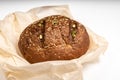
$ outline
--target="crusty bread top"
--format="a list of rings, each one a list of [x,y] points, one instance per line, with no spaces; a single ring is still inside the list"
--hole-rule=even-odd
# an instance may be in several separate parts
[[[42,62],[42,61],[59,60],[68,60],[77,58],[83,55],[88,50],[89,44],[90,43],[88,34],[84,26],[78,22],[69,18],[65,17],[66,16],[56,15],[51,15],[53,16],[49,16],[34,22],[34,23],[31,24],[21,33],[20,38],[18,44],[19,48],[21,52],[25,58],[27,60],[31,63]]]

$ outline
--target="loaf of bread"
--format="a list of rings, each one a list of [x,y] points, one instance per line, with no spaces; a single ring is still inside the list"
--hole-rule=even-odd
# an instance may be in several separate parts
[[[31,63],[43,62],[44,61],[61,60],[69,60],[73,59],[78,58],[83,55],[85,54],[89,47],[90,42],[89,40],[89,36],[84,26],[80,23],[67,17],[60,15],[53,15],[46,17],[37,21],[36,21],[28,26],[21,34],[19,39],[18,46],[20,50],[21,53],[26,60]]]

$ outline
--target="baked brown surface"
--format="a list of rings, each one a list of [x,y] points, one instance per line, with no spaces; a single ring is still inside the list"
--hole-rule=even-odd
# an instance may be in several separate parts
[[[49,16],[35,22],[31,24],[21,33],[20,38],[18,44],[19,48],[21,52],[24,57],[28,62],[33,63],[45,61],[58,60],[68,60],[77,58],[85,54],[89,47],[89,43],[90,43],[88,34],[84,26],[78,22],[69,18],[65,17],[66,16],[56,15],[51,15],[53,16]]]

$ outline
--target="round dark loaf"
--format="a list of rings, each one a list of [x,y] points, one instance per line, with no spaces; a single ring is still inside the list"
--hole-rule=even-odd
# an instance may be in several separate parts
[[[67,17],[59,15],[51,15],[53,16],[49,16],[34,22],[34,23],[31,24],[21,33],[20,38],[18,44],[20,51],[24,57],[28,62],[33,63],[45,61],[58,60],[69,60],[77,58],[85,54],[89,47],[89,43],[90,43],[88,34],[84,26],[78,22]]]

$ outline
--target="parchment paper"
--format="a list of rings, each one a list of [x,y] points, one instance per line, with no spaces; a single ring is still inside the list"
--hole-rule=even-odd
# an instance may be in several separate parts
[[[107,47],[107,42],[103,37],[99,36],[92,31],[87,27],[86,26],[89,35],[90,37],[90,45],[89,49],[86,54],[79,58],[71,60],[59,61],[51,61],[43,62],[32,64],[28,63],[22,56],[19,51],[17,43],[18,43],[19,37],[21,33],[26,27],[27,26],[33,22],[46,16],[57,14],[66,16],[70,18],[73,18],[67,5],[62,5],[58,6],[45,6],[32,9],[26,12],[15,12],[6,16],[3,20],[0,21],[0,80],[82,80],[82,71],[83,67],[82,66],[84,63],[93,61],[97,59],[102,52],[103,54]]]

